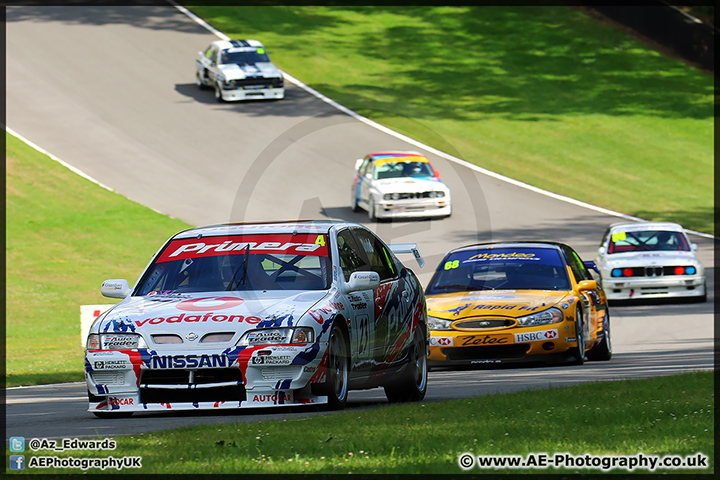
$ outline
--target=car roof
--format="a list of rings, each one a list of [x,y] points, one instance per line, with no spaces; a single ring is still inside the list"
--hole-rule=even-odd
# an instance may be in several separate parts
[[[453,253],[481,248],[542,248],[559,250],[563,247],[569,247],[566,245],[558,242],[544,241],[515,241],[511,242],[491,242],[474,244],[456,248],[447,253]]]
[[[264,48],[263,44],[257,40],[251,39],[247,39],[243,40],[218,40],[211,43],[218,46],[220,49],[243,48]]]
[[[684,230],[682,226],[676,223],[670,222],[620,222],[618,223],[614,223],[609,226],[609,229],[613,231],[631,231],[654,230],[666,230],[683,232]]]
[[[212,225],[194,228],[180,232],[173,237],[173,239],[191,238],[201,236],[217,236],[251,234],[278,234],[283,233],[314,234],[327,234],[332,227],[339,227],[347,225],[357,225],[352,223],[346,222],[323,220],[324,221],[308,220],[302,221],[286,221],[270,222],[248,223],[231,223]]]

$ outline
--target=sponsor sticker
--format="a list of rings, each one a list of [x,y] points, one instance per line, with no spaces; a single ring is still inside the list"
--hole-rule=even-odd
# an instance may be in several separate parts
[[[451,337],[431,337],[430,340],[430,345],[433,346],[449,346],[453,345],[453,338]]]
[[[550,340],[558,338],[558,332],[556,328],[551,330],[535,331],[536,332],[516,333],[515,336],[515,342],[520,343],[534,341],[541,341]]]
[[[255,365],[288,365],[292,362],[293,356],[273,356],[265,355],[263,356],[255,356],[251,358],[251,363]]]
[[[94,361],[94,370],[115,369],[122,369],[126,368],[127,363],[123,360],[104,360],[100,361]]]
[[[261,234],[257,235],[240,235],[182,239],[172,241],[163,251],[157,261],[157,263],[192,258],[199,258],[229,255],[243,255],[248,247],[252,253],[266,253],[321,256],[328,256],[327,242],[324,235]]]
[[[510,343],[510,337],[506,335],[475,335],[471,336],[465,336],[456,338],[455,346],[466,346],[489,345],[504,345]]]

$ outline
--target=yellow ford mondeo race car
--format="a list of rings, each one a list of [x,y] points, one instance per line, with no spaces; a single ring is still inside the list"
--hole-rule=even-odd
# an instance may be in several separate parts
[[[426,289],[428,324],[431,334],[428,362],[430,366],[490,364],[536,360],[561,362],[569,359],[580,365],[586,360],[610,360],[612,353],[609,317],[605,294],[587,268],[595,269],[594,262],[583,262],[573,249],[561,243],[516,242],[479,244],[462,247],[449,252],[438,266]]]

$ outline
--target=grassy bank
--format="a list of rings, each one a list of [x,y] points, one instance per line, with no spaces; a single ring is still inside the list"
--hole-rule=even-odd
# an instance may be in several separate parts
[[[100,296],[100,281],[112,278],[125,278],[133,282],[160,244],[161,240],[187,227],[186,223],[156,213],[122,196],[101,188],[33,149],[11,135],[6,133],[6,366],[8,386],[51,383],[83,380],[83,351],[80,340],[80,304],[109,304],[118,302]]]
[[[484,455],[527,455],[533,453],[610,456],[643,454],[647,456],[691,456],[701,453],[708,457],[709,467],[698,470],[682,469],[636,470],[632,473],[695,473],[710,474],[714,472],[714,392],[712,371],[640,380],[607,382],[450,401],[402,405],[311,418],[191,427],[119,438],[113,456],[142,456],[142,470],[121,472],[176,474],[268,473],[281,474],[403,474],[407,473],[440,474],[462,473],[457,461],[461,454]],[[479,469],[475,467],[467,473],[603,473],[598,469],[570,468]],[[99,453],[72,451],[58,456],[97,457]],[[37,455],[59,455],[54,452],[36,452]],[[610,473],[628,473],[623,470],[614,470]],[[104,473],[118,473],[110,469]]]
[[[714,172],[714,79],[676,60],[665,57],[622,32],[599,23],[571,7],[524,6],[520,7],[320,7],[316,6],[224,7],[189,7],[210,24],[233,38],[257,38],[265,43],[274,62],[284,70],[339,103],[397,131],[483,167],[557,193],[642,218],[675,221],[693,230],[714,233],[713,208]]]

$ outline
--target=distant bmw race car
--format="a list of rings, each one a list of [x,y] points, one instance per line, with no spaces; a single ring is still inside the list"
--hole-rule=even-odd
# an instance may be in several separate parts
[[[351,204],[353,211],[367,210],[370,220],[402,217],[446,217],[451,215],[451,201],[449,188],[439,178],[439,173],[432,166],[426,157],[416,152],[384,152],[382,153],[372,153],[356,161],[354,179],[351,189]]]
[[[210,87],[214,89],[216,101],[227,101],[266,99],[284,99],[284,78],[280,70],[272,64],[262,43],[256,40],[247,40],[220,40],[212,42],[205,50],[199,52],[195,63],[196,67],[196,82],[199,88]]]
[[[106,280],[101,289],[103,296],[124,299],[95,320],[86,341],[85,366],[90,411],[98,416],[114,417],[149,411],[219,409],[324,404],[337,409],[345,406],[349,390],[383,386],[389,401],[415,401],[424,398],[427,386],[428,331],[424,295],[416,275],[396,258],[395,253],[413,253],[422,266],[423,262],[415,244],[385,245],[373,232],[358,224],[337,222],[294,222],[286,223],[232,224],[195,228],[176,234],[161,247],[132,289],[126,280]]]
[[[676,223],[662,222],[627,222],[612,224],[603,235],[596,260],[608,300],[621,300],[667,298],[693,298],[704,303],[707,298],[706,278],[703,266],[696,256],[697,245],[691,243],[684,229]]]
[[[586,360],[609,360],[612,355],[609,313],[602,288],[593,278],[588,269],[594,262],[584,263],[573,249],[561,243],[515,242],[476,244],[455,249],[449,252],[438,266],[425,291],[428,311],[428,320],[431,333],[429,362],[432,366],[498,364],[507,362],[544,361],[562,362],[570,359],[580,365]]]

